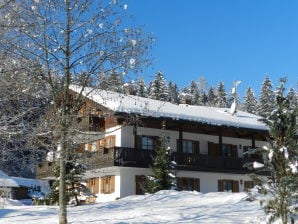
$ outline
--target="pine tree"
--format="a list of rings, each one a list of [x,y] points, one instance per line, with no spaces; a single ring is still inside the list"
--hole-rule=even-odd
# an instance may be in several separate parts
[[[284,224],[286,224],[289,218],[291,218],[293,224],[293,215],[298,212],[297,196],[298,192],[298,181],[297,168],[298,149],[296,135],[297,127],[297,120],[298,112],[297,107],[292,107],[290,104],[290,97],[284,95],[285,89],[285,83],[286,79],[282,78],[276,92],[275,101],[273,101],[273,105],[270,105],[273,110],[270,115],[263,119],[264,123],[268,125],[270,137],[268,140],[268,145],[260,149],[256,149],[256,152],[262,153],[265,157],[264,164],[253,163],[253,167],[259,167],[259,170],[264,170],[270,173],[267,179],[263,176],[253,176],[253,180],[258,184],[259,193],[266,196],[260,199],[262,207],[267,215],[267,222],[270,223],[276,220],[280,220]]]
[[[138,78],[137,85],[137,96],[144,97],[148,97],[147,87],[145,82],[143,78],[139,77],[141,78]]]
[[[154,80],[150,82],[149,89],[149,98],[157,100],[166,101],[168,101],[169,95],[168,87],[165,79],[163,74],[161,72],[157,72]]]
[[[243,105],[244,110],[250,113],[256,114],[257,110],[257,100],[251,87],[248,87],[245,94]]]
[[[263,81],[260,95],[258,107],[258,115],[263,116],[261,117],[266,117],[270,114],[273,109],[273,103],[275,99],[274,96],[273,89],[272,91],[273,86],[271,81],[268,75],[264,78],[266,79]]]
[[[154,193],[161,190],[170,190],[175,184],[175,177],[172,171],[175,167],[174,168],[175,164],[171,161],[170,148],[166,146],[165,125],[165,123],[163,123],[162,134],[161,133],[160,143],[160,147],[156,150],[156,154],[153,159],[153,162],[151,168],[153,175],[151,176],[146,176],[144,181],[143,190],[147,193]]]
[[[86,169],[85,169],[84,165],[81,164],[77,162],[77,159],[75,155],[73,155],[73,158],[66,162],[66,199],[68,203],[73,203],[71,204],[79,205],[79,201],[78,196],[81,190],[82,175],[83,175]],[[51,193],[47,196],[47,200],[49,200],[51,204],[54,204],[58,202],[59,196],[59,179],[58,179],[53,183],[53,184]],[[59,176],[60,171],[60,167],[58,166],[54,168],[54,174],[56,178],[60,177]]]
[[[191,93],[193,97],[192,98],[192,104],[195,105],[199,105],[200,103],[200,97],[197,83],[195,81],[191,81],[190,86],[190,95]]]
[[[212,85],[209,89],[207,97],[208,99],[208,105],[211,106],[215,106],[216,102],[216,98],[214,86],[213,88]]]
[[[216,106],[219,107],[223,108],[227,107],[227,95],[225,89],[224,83],[222,82],[220,82],[217,88],[216,101]]]
[[[178,87],[176,83],[174,84],[170,81],[168,85],[169,87],[169,102],[176,104],[180,103],[179,102],[179,92]]]
[[[206,105],[208,99],[207,96],[206,92],[207,88],[207,83],[205,79],[205,77],[199,77],[199,80],[197,84],[199,96],[199,101],[197,105]]]
[[[124,81],[122,76],[113,72],[114,73],[109,74],[106,78],[106,81],[107,85],[106,90],[109,90],[115,92],[123,93],[123,89]]]
[[[296,107],[298,107],[298,95],[296,91],[295,92],[294,88],[290,88],[289,93],[288,93],[291,106]]]

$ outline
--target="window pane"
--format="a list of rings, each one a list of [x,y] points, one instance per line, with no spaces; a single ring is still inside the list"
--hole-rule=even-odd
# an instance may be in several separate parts
[[[149,136],[142,136],[142,149],[147,150],[153,150],[153,138]]]
[[[224,183],[224,191],[227,192],[232,192],[232,190],[233,182],[228,180],[225,180]]]
[[[183,140],[183,150],[181,150],[185,153],[192,153],[193,152],[192,145],[193,147],[192,141],[188,140]]]

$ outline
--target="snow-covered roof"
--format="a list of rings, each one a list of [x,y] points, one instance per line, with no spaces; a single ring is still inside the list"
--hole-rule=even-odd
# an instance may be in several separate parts
[[[0,178],[5,178],[9,177],[6,173],[1,170],[0,171]]]
[[[178,105],[173,103],[156,100],[131,95],[127,95],[108,91],[89,88],[86,88],[82,94],[86,96],[91,100],[115,112],[134,113],[150,117],[160,117],[171,118],[174,120],[183,120],[204,123],[219,126],[228,126],[240,128],[244,128],[262,130],[268,130],[264,123],[259,121],[260,117],[243,111],[239,111],[234,115],[231,114],[229,108],[221,108],[202,106],[187,105],[183,104]],[[72,91],[79,92],[81,88],[77,86],[70,86]]]
[[[0,178],[0,188],[15,187],[19,187],[19,184],[18,186],[17,182],[10,178]]]

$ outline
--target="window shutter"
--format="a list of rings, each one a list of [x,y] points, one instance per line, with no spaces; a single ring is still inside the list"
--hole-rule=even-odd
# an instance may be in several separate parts
[[[142,149],[142,136],[138,135],[137,136],[136,148],[138,149]]]
[[[104,194],[105,192],[105,179],[103,176],[101,179],[101,193]]]
[[[180,191],[182,190],[182,178],[180,177],[176,177],[177,190]]]
[[[200,191],[200,179],[198,178],[194,178],[193,181],[194,186],[194,190],[198,191],[199,193]]]
[[[217,157],[221,157],[223,154],[223,150],[220,146],[220,144],[214,144],[215,146],[216,155]]]
[[[208,142],[208,155],[215,156],[217,156],[216,148],[216,144],[212,142]]]
[[[193,152],[195,155],[199,155],[200,153],[200,142],[198,141],[193,141],[192,145],[193,143]]]
[[[234,158],[238,158],[238,149],[237,145],[231,145],[232,151],[232,157]]]
[[[143,193],[142,187],[143,181],[143,177],[145,176],[141,175],[136,175],[135,178],[136,195],[142,195]]]
[[[91,189],[91,184],[92,178],[89,178],[87,182],[87,188],[90,189]]]
[[[254,187],[253,181],[244,181],[244,190],[245,192],[250,191],[248,190]]]
[[[176,141],[176,146],[177,152],[181,152],[182,151],[180,141],[178,138]]]
[[[233,181],[233,186],[232,191],[235,192],[239,192],[239,181]]]
[[[218,180],[218,190],[219,192],[223,192],[224,190],[224,180]]]
[[[155,150],[160,149],[161,145],[160,137],[155,136],[154,138],[153,136],[153,149]]]
[[[110,184],[109,182],[110,186],[110,192],[108,193],[114,193],[115,191],[115,176],[110,176]]]

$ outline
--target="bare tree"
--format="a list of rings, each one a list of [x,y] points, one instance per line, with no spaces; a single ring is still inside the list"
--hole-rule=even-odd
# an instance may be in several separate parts
[[[139,68],[147,62],[147,52],[151,45],[152,38],[144,35],[141,29],[134,28],[126,13],[127,5],[115,0],[110,1],[86,0],[14,0],[1,9],[1,16],[6,19],[2,21],[3,33],[0,48],[12,57],[32,60],[42,67],[41,79],[45,80],[49,86],[53,98],[52,117],[55,123],[50,130],[59,149],[60,182],[59,187],[59,224],[67,224],[67,216],[65,186],[65,164],[73,144],[71,136],[76,134],[75,124],[77,120],[76,116],[81,107],[84,98],[82,93],[88,85],[96,88],[99,84],[100,77],[112,74],[124,75],[131,71],[137,72]],[[69,94],[69,88],[74,84],[80,86],[81,92],[75,95]],[[37,66],[33,65],[30,69],[35,70]]]
[[[3,54],[0,61],[0,93],[0,101],[1,103],[0,112],[0,169],[1,169],[10,175],[19,176],[29,176],[33,177],[34,159],[38,152],[30,143],[41,118],[45,112],[48,104],[51,98],[46,90],[46,87],[44,82],[37,77],[38,70],[34,71],[28,71],[27,68],[31,63],[27,61],[14,60],[11,58],[6,58]]]

